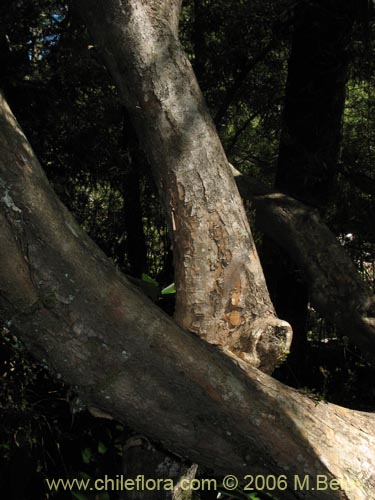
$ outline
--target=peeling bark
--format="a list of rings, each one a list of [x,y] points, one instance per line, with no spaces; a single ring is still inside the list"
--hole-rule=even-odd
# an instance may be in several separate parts
[[[277,318],[267,290],[262,270],[241,199],[234,182],[222,147],[190,64],[179,42],[177,24],[181,1],[102,1],[80,0],[76,6],[101,50],[107,65],[121,93],[142,145],[147,155],[163,201],[174,251],[175,265],[175,279],[177,291],[175,318],[180,326],[197,334],[209,342],[230,350],[243,359],[266,372],[271,372],[288,351],[291,340],[291,326]]]
[[[285,386],[235,357],[231,357],[179,327],[126,280],[82,230],[54,194],[27,141],[2,97],[0,101],[0,212],[1,222],[0,271],[0,311],[3,319],[26,343],[37,358],[42,360],[76,390],[87,405],[113,417],[216,474],[236,474],[243,478],[246,474],[280,475],[286,479],[286,489],[273,491],[280,499],[339,500],[375,500],[375,416],[316,401]],[[318,473],[326,480],[341,479],[342,491],[330,487],[316,488]],[[311,477],[310,490],[296,488],[296,474],[302,482],[307,474]]]

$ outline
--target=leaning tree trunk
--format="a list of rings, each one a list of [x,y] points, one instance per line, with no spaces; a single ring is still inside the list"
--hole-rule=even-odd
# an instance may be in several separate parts
[[[54,194],[27,141],[4,100],[0,97],[0,311],[8,326],[21,336],[34,354],[75,389],[89,407],[107,413],[179,454],[218,474],[257,475],[277,475],[280,487],[274,491],[280,499],[339,500],[375,500],[375,415],[349,410],[314,400],[283,385],[248,364],[231,357],[179,327],[129,283],[81,229]],[[341,480],[342,491],[335,490],[337,483],[325,483],[335,478]],[[308,474],[310,478],[309,486],[304,481]]]
[[[120,494],[119,500],[160,500],[162,494],[163,500],[190,500],[192,493],[189,489],[181,488],[181,480],[183,487],[190,480],[194,479],[198,466],[189,464],[169,453],[169,454],[156,448],[147,437],[137,435],[129,438],[126,442],[123,448],[123,461],[122,472],[124,477],[136,480],[137,476],[141,475],[148,479],[150,478],[163,480],[167,478],[173,479],[174,488],[162,493],[157,489],[125,491]]]
[[[277,319],[267,291],[259,261],[241,199],[236,189],[223,151],[191,67],[178,42],[177,29],[180,2],[149,2],[149,7],[135,0],[123,4],[124,10],[118,8],[116,2],[91,2],[88,9],[80,7],[81,13],[98,40],[108,65],[121,92],[143,147],[147,154],[164,203],[174,254],[175,279],[177,291],[175,319],[182,327],[194,332],[208,341],[230,350],[266,372],[271,372],[289,350],[292,335],[288,324]]]
[[[275,240],[298,266],[308,286],[310,302],[321,316],[334,323],[340,333],[348,337],[352,343],[360,347],[364,356],[373,363],[375,362],[375,297],[371,289],[361,276],[348,254],[335,236],[321,219],[318,211],[283,193],[272,191],[250,177],[243,175],[232,167],[239,189],[243,198],[252,202],[257,214],[257,221],[261,230],[270,238]]]
[[[277,319],[270,300],[242,201],[236,188],[222,147],[190,64],[178,41],[178,21],[181,0],[157,0],[142,2],[138,0],[116,1],[102,1],[80,0],[76,5],[98,45],[114,78],[133,121],[142,145],[147,154],[163,200],[174,250],[176,286],[177,290],[175,319],[180,326],[197,334],[209,342],[229,349],[243,359],[266,372],[271,372],[288,351],[291,339],[291,329],[287,323]]]

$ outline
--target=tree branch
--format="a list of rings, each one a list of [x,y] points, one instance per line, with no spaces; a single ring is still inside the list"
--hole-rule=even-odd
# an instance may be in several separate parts
[[[308,494],[310,500],[375,500],[375,417],[313,400],[283,385],[257,370],[228,356],[179,327],[129,283],[81,229],[54,194],[31,148],[4,99],[0,97],[0,217],[1,227],[0,266],[0,310],[3,317],[26,343],[37,358],[42,360],[76,390],[89,407],[96,408],[160,442],[168,449],[187,457],[216,474],[272,474],[286,478],[287,488],[277,492],[280,499],[291,500],[306,498],[306,490],[296,490],[295,475],[303,480],[308,471],[311,487]],[[341,478],[344,491],[315,487],[318,473],[326,480]]]
[[[336,324],[341,334],[346,336],[355,344],[359,346],[368,359],[375,362],[375,298],[372,292],[362,279],[350,258],[335,236],[321,220],[317,211],[282,193],[273,192],[251,178],[242,175],[232,167],[238,186],[243,197],[252,201],[257,213],[257,220],[261,229],[281,246],[301,269],[309,289],[311,303],[321,315]]]

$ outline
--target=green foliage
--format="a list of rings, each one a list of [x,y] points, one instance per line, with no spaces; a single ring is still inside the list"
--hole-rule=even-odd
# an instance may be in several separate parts
[[[88,464],[91,462],[92,458],[92,453],[90,449],[91,448],[85,448],[81,450],[82,459],[83,463],[87,465]]]
[[[176,288],[174,283],[173,283],[168,286],[164,288],[161,290],[161,294],[164,295],[175,294],[176,292]]]
[[[103,442],[99,441],[98,446],[98,452],[103,455],[108,451],[108,448],[107,447]]]
[[[142,273],[142,280],[146,283],[150,284],[156,287],[159,287],[159,284],[155,279],[144,273]]]

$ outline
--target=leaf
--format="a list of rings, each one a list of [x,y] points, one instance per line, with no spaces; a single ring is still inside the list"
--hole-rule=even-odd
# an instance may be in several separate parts
[[[81,451],[82,459],[85,464],[89,464],[92,457],[92,453],[90,449],[91,448],[86,448],[82,450]]]
[[[171,294],[175,294],[176,292],[175,283],[173,283],[171,284],[163,289],[162,288],[161,294],[164,295]]]
[[[105,454],[107,451],[107,447],[100,441],[99,440],[98,447],[98,452],[101,454]]]
[[[142,273],[142,281],[144,281],[144,282],[152,285],[158,287],[159,285],[157,281],[148,275],[144,273]]]

